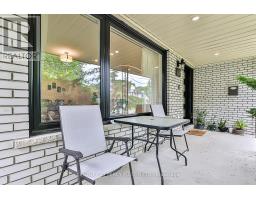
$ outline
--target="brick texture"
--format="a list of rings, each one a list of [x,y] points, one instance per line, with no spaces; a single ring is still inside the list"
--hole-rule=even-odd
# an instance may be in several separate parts
[[[14,148],[14,141],[20,138],[29,138],[29,130],[28,87],[28,64],[27,60],[16,58],[1,52],[2,44],[0,43],[0,184],[56,184],[60,174],[60,166],[63,161],[63,155],[58,153],[58,149],[63,146],[63,141],[58,141],[17,149]],[[176,61],[181,59],[173,53],[169,51],[168,56],[168,83],[168,114],[174,117],[183,117],[183,94],[184,88],[183,81],[184,73],[180,78],[175,76]],[[114,126],[111,128],[107,127],[105,134],[112,136],[131,136],[131,126]],[[144,143],[135,140],[133,151],[131,151],[132,155],[137,155],[143,151]],[[62,182],[65,184],[71,184],[75,182],[77,177],[66,172]],[[124,145],[121,141],[114,145],[113,152],[120,153],[124,151]],[[145,133],[145,128],[141,128],[135,127],[135,135],[141,134]],[[8,36],[15,39],[15,30]],[[180,90],[177,89],[180,84]],[[24,49],[22,52],[27,53]],[[106,144],[110,145],[110,141]],[[0,35],[0,41],[2,39]]]
[[[56,184],[61,169],[60,166],[63,161],[63,155],[56,152],[62,145],[62,141],[53,142],[20,149],[15,149],[13,143],[16,139],[29,137],[28,130],[28,70],[28,61],[16,58],[12,58],[0,52],[0,184]],[[233,61],[201,66],[195,69],[194,80],[194,109],[207,109],[208,113],[207,120],[224,118],[229,120],[229,127],[239,118],[244,118],[248,124],[247,133],[254,133],[254,128],[253,121],[245,111],[251,107],[256,107],[255,102],[256,96],[255,92],[240,84],[238,97],[231,97],[227,95],[227,86],[239,85],[234,77],[238,74],[256,76],[256,58],[247,58]],[[169,50],[168,54],[167,81],[168,115],[177,118],[182,118],[184,114],[183,106],[184,102],[184,75],[183,70],[180,78],[175,76],[176,61],[182,59]],[[131,132],[131,126],[110,129],[104,133],[107,135],[116,136],[130,136]],[[135,146],[131,153],[136,155],[142,152],[144,146],[143,143],[136,141]],[[70,184],[74,182],[76,177],[66,172],[62,183]],[[124,149],[124,144],[121,142],[115,144],[113,152],[121,153]],[[144,133],[145,129],[137,127],[135,135]],[[16,35],[14,31],[10,38]]]
[[[249,115],[246,111],[247,110],[253,107],[256,107],[256,92],[249,88],[245,85],[240,84],[236,79],[236,75],[243,75],[252,77],[256,78],[256,57],[251,57],[249,58],[239,59],[227,62],[212,64],[201,66],[195,69],[194,74],[194,111],[197,109],[206,109],[208,113],[207,118],[208,121],[217,121],[222,118],[228,120],[228,126],[233,127],[235,121],[239,119],[244,119],[248,126],[246,130],[247,134],[253,134],[255,131],[254,121]],[[238,92],[238,96],[228,96],[228,86],[239,86]]]
[[[183,118],[184,114],[184,108],[183,110],[184,100],[184,70],[181,70],[181,77],[177,77],[175,74],[175,69],[177,64],[177,60],[181,61],[181,57],[180,57],[169,51],[167,59],[168,59],[167,78],[167,100],[167,111],[168,115],[174,118]]]

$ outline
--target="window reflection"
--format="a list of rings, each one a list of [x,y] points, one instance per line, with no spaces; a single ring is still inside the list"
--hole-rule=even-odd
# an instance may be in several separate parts
[[[60,105],[86,105],[99,104],[100,96],[100,66],[98,65],[99,59],[99,23],[91,17],[79,15],[43,15],[41,19],[42,21],[42,34],[41,38],[42,42],[41,65],[41,121],[44,122],[59,121],[59,113],[58,109]]]
[[[162,97],[161,77],[162,69],[162,55],[148,48],[133,40],[127,36],[112,28],[110,38],[110,58],[111,68],[110,75],[111,89],[110,94],[111,102],[111,115],[114,116],[148,112],[150,112],[150,103],[161,103]]]

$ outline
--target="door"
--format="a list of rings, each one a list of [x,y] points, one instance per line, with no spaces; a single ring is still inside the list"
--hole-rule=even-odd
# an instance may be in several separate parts
[[[185,76],[184,80],[184,84],[185,88],[184,93],[184,100],[185,98],[184,105],[184,118],[189,119],[190,119],[191,123],[193,123],[193,69],[186,65],[185,64],[184,71]]]

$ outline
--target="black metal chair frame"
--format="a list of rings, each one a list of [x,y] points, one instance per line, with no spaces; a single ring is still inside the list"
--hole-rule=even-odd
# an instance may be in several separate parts
[[[88,158],[94,155],[92,155],[85,157],[82,156],[84,155],[80,152],[78,151],[68,150],[70,149],[61,148],[59,151],[59,152],[64,154],[64,159],[62,167],[62,169],[59,180],[57,182],[58,185],[60,185],[62,181],[64,173],[66,170],[71,172],[72,173],[77,175],[78,180],[79,181],[74,184],[79,183],[79,185],[82,185],[82,181],[85,180],[93,185],[97,182],[94,180],[92,180],[87,177],[82,175],[80,169],[80,161],[82,158]],[[131,139],[126,137],[108,137],[108,136],[104,139],[112,141],[110,148],[103,152],[101,153],[106,153],[111,152],[113,148],[116,141],[121,141],[125,143],[125,151],[120,155],[126,154],[129,158],[130,156],[128,145],[128,142],[132,140]],[[77,168],[77,172],[70,169],[69,168],[68,158],[69,156],[73,157],[75,159],[75,163]],[[129,163],[129,168],[131,179],[131,181],[133,185],[135,184],[133,174],[131,163]],[[104,175],[106,176],[112,174],[120,169],[122,168],[120,168],[114,171],[109,174]],[[94,154],[95,156],[97,155],[95,154]]]

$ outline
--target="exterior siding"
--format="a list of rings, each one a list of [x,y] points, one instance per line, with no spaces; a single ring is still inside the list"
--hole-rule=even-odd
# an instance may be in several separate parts
[[[184,116],[184,111],[183,107],[184,103],[184,92],[185,88],[184,81],[184,71],[182,68],[181,73],[181,77],[177,77],[175,74],[175,69],[177,64],[177,60],[181,61],[181,57],[180,57],[169,51],[168,52],[167,61],[168,65],[167,72],[167,111],[168,115],[174,118],[183,118]]]
[[[240,84],[236,79],[236,75],[244,75],[256,78],[256,57],[250,57],[231,61],[214,64],[205,65],[195,69],[194,74],[194,111],[197,109],[206,109],[208,113],[207,120],[213,120],[217,121],[222,118],[227,119],[229,128],[233,126],[235,121],[239,119],[244,119],[248,126],[246,130],[247,134],[254,134],[255,132],[254,120],[252,119],[246,111],[253,107],[256,107],[256,92],[249,88],[245,85]],[[238,92],[238,96],[228,96],[228,86],[239,86]]]

